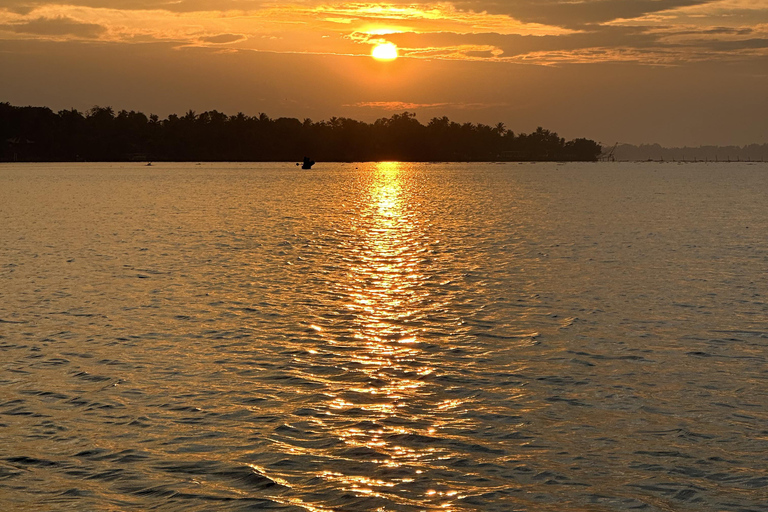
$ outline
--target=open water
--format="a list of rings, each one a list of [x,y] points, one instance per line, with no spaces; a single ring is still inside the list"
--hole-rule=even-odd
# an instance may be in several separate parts
[[[1,510],[196,511],[264,510],[319,511],[768,511],[768,164],[319,164],[309,172],[288,164],[157,164],[149,168],[136,164],[6,164],[0,166],[0,506]]]

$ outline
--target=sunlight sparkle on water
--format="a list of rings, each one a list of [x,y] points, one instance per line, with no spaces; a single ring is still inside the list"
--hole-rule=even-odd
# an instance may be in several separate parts
[[[423,429],[404,429],[388,423],[397,423],[410,416],[414,401],[428,392],[419,377],[433,373],[434,367],[420,348],[419,331],[408,326],[408,319],[418,314],[418,303],[429,299],[419,285],[426,277],[419,272],[420,253],[415,250],[424,239],[405,181],[409,173],[409,165],[395,162],[382,162],[375,165],[364,178],[365,190],[361,198],[359,216],[354,220],[359,238],[352,248],[347,278],[336,285],[351,301],[346,307],[357,315],[357,329],[349,335],[358,342],[346,356],[359,372],[366,374],[374,386],[351,386],[344,392],[329,398],[328,407],[337,411],[357,410],[367,416],[370,428],[349,427],[336,432],[340,439],[350,447],[374,450],[384,455],[380,463],[389,467],[409,467],[414,473],[421,466],[423,457],[430,457],[431,450],[415,451],[393,441],[403,436],[430,435],[427,424]],[[346,483],[353,492],[366,495],[378,495],[380,491],[401,483],[401,479],[385,480],[369,479],[360,475],[323,473],[319,477]],[[413,361],[421,361],[418,371],[414,372]]]

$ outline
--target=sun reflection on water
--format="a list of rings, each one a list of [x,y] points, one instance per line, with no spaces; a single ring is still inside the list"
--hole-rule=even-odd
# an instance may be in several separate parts
[[[397,443],[398,436],[427,435],[434,432],[435,425],[424,424],[423,428],[405,427],[401,424],[420,424],[425,422],[413,419],[413,413],[428,394],[425,378],[436,370],[422,350],[418,321],[430,293],[423,285],[425,278],[423,271],[425,238],[417,209],[411,204],[412,192],[407,186],[408,164],[382,161],[367,171],[365,192],[361,193],[360,206],[353,228],[357,238],[350,244],[348,264],[345,280],[338,284],[348,298],[345,308],[355,315],[350,335],[355,342],[353,351],[344,354],[350,362],[350,369],[366,376],[330,400],[329,406],[337,410],[341,409],[362,411],[369,428],[354,426],[338,429],[337,434],[349,447],[371,450],[371,459],[381,466],[394,469],[413,466],[412,471],[387,479],[358,474],[323,473],[321,477],[343,485],[346,490],[364,495],[378,495],[385,492],[391,500],[392,488],[413,482],[421,460],[435,456],[435,449],[427,446],[420,450]],[[402,503],[405,498],[401,496],[395,499]]]

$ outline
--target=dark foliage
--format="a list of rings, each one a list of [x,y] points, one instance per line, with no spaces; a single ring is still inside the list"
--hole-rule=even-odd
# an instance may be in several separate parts
[[[231,117],[214,110],[197,114],[190,110],[184,116],[172,115],[161,121],[158,116],[123,110],[117,113],[110,107],[94,107],[84,114],[75,110],[64,110],[56,113],[45,107],[18,107],[0,102],[0,161],[124,161],[128,160],[183,161],[296,161],[307,155],[318,161],[378,161],[387,160],[410,161],[595,161],[601,153],[600,145],[588,139],[577,139],[567,142],[555,133],[541,128],[530,134],[515,134],[500,123],[493,127],[481,124],[458,124],[445,117],[432,119],[427,125],[421,124],[412,113],[407,112],[380,119],[370,124],[346,118],[338,118],[317,122],[287,118],[270,119],[265,113],[255,117],[238,114]]]

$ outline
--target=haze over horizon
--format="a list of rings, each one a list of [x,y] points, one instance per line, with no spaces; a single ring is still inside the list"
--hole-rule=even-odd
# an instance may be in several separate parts
[[[366,121],[409,110],[422,122],[445,115],[458,122],[503,123],[514,132],[530,132],[542,125],[566,138],[585,137],[607,143],[658,143],[665,146],[738,145],[768,142],[768,0],[589,0],[577,3],[561,0],[478,1],[390,3],[292,2],[269,3],[256,0],[0,0],[0,102],[84,110],[96,105],[165,115],[205,110],[321,120],[340,115]],[[384,63],[370,57],[372,49],[380,43],[396,44],[400,58]]]

